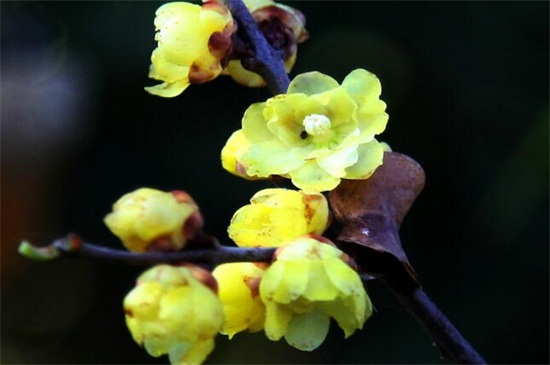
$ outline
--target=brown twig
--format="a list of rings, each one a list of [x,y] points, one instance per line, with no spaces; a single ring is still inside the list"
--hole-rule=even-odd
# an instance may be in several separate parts
[[[241,63],[245,68],[258,74],[266,81],[271,92],[275,95],[284,93],[287,91],[290,81],[286,73],[281,57],[270,45],[258,27],[255,21],[242,0],[226,0],[226,5],[230,10],[237,22],[239,27],[239,34],[248,42],[252,45],[254,52],[253,56],[241,59]]]
[[[486,364],[485,360],[478,353],[443,313],[439,309],[427,295],[421,287],[411,290],[404,290],[400,287],[395,287],[389,282],[384,281],[385,284],[407,310],[421,325],[425,331],[429,334],[433,342],[441,352],[442,357],[458,364]]]
[[[215,264],[233,262],[271,262],[276,248],[245,248],[225,246],[219,244],[203,249],[196,248],[173,252],[159,252],[137,253],[109,248],[85,242],[75,235],[71,235],[67,237],[58,239],[48,246],[44,247],[36,247],[27,242],[22,243],[19,252],[25,257],[37,260],[45,260],[65,257],[72,258],[81,258],[102,260],[134,265],[152,265],[160,263],[172,263],[187,262]]]

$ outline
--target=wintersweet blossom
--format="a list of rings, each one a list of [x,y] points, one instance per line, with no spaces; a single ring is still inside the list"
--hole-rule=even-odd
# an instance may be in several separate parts
[[[165,192],[149,188],[140,188],[121,197],[113,206],[113,211],[104,218],[105,223],[112,233],[119,237],[124,245],[128,250],[136,252],[155,251],[171,251],[183,248],[189,238],[193,237],[202,228],[203,220],[197,205],[188,193],[180,191]]]
[[[243,0],[259,27],[272,47],[279,52],[284,62],[285,72],[290,73],[295,63],[297,56],[297,44],[301,43],[308,39],[309,35],[305,27],[306,20],[303,14],[297,9],[269,0]],[[253,72],[247,70],[243,67],[240,59],[229,60],[229,62],[222,73],[229,75],[236,81],[244,86],[253,87],[258,87],[265,86],[265,82],[261,76]]]
[[[232,145],[237,142],[235,138],[229,140],[225,147],[225,160],[235,162],[223,165],[230,172],[237,175],[258,178],[266,178],[272,175],[278,175],[292,179],[294,185],[305,191],[328,191],[334,189],[342,179],[364,179],[369,177],[382,162],[385,147],[374,138],[383,132],[389,119],[385,111],[386,105],[379,97],[381,93],[381,84],[375,75],[363,69],[356,69],[345,78],[341,85],[331,77],[318,72],[311,72],[299,75],[292,81],[286,94],[276,95],[265,102],[252,104],[244,114],[240,138],[246,140],[245,147],[237,148]]]
[[[157,32],[155,36],[158,46],[153,52],[151,58],[152,63],[149,74],[150,78],[162,81],[161,84],[145,88],[149,93],[164,97],[174,97],[180,94],[191,84],[198,84],[215,79],[222,71],[222,60],[227,56],[231,49],[231,36],[236,30],[231,14],[226,7],[216,0],[207,0],[202,6],[185,2],[174,2],[165,4],[158,8],[154,23]]]
[[[312,351],[323,342],[328,332],[331,316],[343,330],[346,338],[362,327],[372,312],[372,306],[357,272],[349,266],[347,256],[325,239],[320,240],[310,237],[302,237],[278,249],[276,255],[276,260],[266,271],[260,284],[260,295],[266,307],[265,333],[268,338],[275,341],[283,337],[292,346],[303,351]]]
[[[223,305],[225,316],[225,321],[220,333],[227,335],[231,339],[236,333],[244,331],[255,332],[262,330],[265,319],[265,307],[259,295],[259,284],[265,270],[257,264],[244,262],[238,263],[228,263],[217,266],[212,273],[218,284],[218,295]]]
[[[228,234],[237,245],[243,247],[276,247],[281,246],[298,237],[309,234],[322,234],[328,226],[330,220],[328,203],[325,197],[319,193],[308,193],[288,189],[274,188],[261,190],[250,199],[251,204],[241,207],[234,215],[228,228]]]
[[[171,364],[199,364],[203,362],[214,347],[214,339],[223,324],[224,318],[222,305],[215,292],[215,281],[208,272],[197,267],[178,267],[167,265],[158,265],[144,272],[138,279],[135,288],[124,298],[124,309],[126,317],[126,322],[133,338],[138,344],[142,345],[151,356],[157,357],[167,353]]]

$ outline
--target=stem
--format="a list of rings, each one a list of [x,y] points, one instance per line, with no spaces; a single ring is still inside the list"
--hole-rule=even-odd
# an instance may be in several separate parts
[[[486,364],[485,360],[481,357],[443,313],[438,308],[425,293],[421,287],[408,291],[392,285],[387,281],[383,281],[386,285],[398,299],[401,303],[416,319],[430,336],[435,344],[440,350],[443,357],[455,363],[466,364]]]
[[[76,236],[70,236],[67,238],[61,238],[56,240],[48,246],[41,248],[32,245],[26,241],[22,243],[26,252],[20,249],[20,253],[26,257],[32,259],[37,259],[24,253],[29,252],[35,252],[39,250],[51,252],[55,252],[55,254],[50,255],[50,259],[65,257],[97,259],[135,265],[150,265],[161,263],[194,262],[219,264],[229,262],[271,262],[276,248],[246,248],[232,247],[216,244],[213,248],[201,249],[191,249],[173,252],[160,252],[138,253],[108,248],[89,243],[82,241]]]
[[[278,53],[273,49],[259,29],[253,17],[242,0],[226,0],[227,6],[238,23],[239,29],[254,47],[255,53],[253,57],[240,59],[243,67],[260,75],[265,80],[269,87],[271,92],[275,95],[281,94],[286,92],[290,81],[285,71],[283,61]]]

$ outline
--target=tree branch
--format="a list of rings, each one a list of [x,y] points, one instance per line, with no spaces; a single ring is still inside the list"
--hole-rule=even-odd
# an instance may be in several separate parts
[[[36,247],[24,240],[19,247],[19,252],[25,257],[36,260],[48,260],[65,257],[74,258],[83,258],[103,260],[134,265],[152,265],[160,263],[172,263],[185,262],[218,264],[232,262],[271,262],[276,248],[245,248],[224,246],[217,243],[210,248],[202,249],[196,248],[173,252],[160,252],[138,253],[108,248],[85,242],[75,235],[55,240],[52,244],[45,247]]]
[[[447,359],[455,363],[464,364],[487,364],[484,360],[449,320],[430,299],[421,287],[408,291],[402,290],[402,288],[393,286],[390,282],[384,281],[385,284],[401,303],[414,317],[431,337],[434,343],[440,350],[443,358]]]
[[[279,54],[273,49],[259,29],[253,17],[245,5],[241,0],[226,0],[226,4],[233,16],[237,21],[241,35],[245,36],[253,46],[255,53],[252,57],[240,59],[243,67],[258,74],[265,80],[269,87],[271,92],[275,95],[281,94],[286,92],[290,81],[284,68],[284,64]]]

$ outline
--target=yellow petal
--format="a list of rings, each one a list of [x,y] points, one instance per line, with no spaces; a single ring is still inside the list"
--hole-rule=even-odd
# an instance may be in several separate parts
[[[263,114],[263,111],[265,107],[265,103],[255,103],[250,106],[246,110],[242,120],[242,126],[243,132],[246,138],[252,143],[259,143],[272,140],[274,137],[271,131],[267,127],[266,121]]]
[[[280,305],[274,302],[266,301],[266,317],[265,326],[264,330],[266,335],[270,340],[277,341],[281,339],[286,332],[290,321],[292,317],[293,313],[291,309]]]
[[[377,100],[381,93],[381,84],[377,76],[370,72],[363,69],[354,70],[346,76],[342,83],[342,87],[345,88],[361,107],[362,105],[371,101]]]
[[[267,221],[269,216],[270,211],[269,207],[262,205],[247,205],[237,210],[232,218],[228,231],[229,237],[241,247],[270,247],[272,243],[275,243],[272,237],[273,230],[276,228],[269,225]]]
[[[358,317],[359,309],[354,304],[344,300],[342,298],[338,298],[333,301],[327,302],[321,302],[317,304],[318,310],[335,319],[339,326],[344,332],[346,338],[350,337],[357,329],[361,329],[366,319],[366,317],[363,310],[362,315]]]
[[[342,293],[346,295],[351,295],[352,293],[364,290],[362,282],[356,271],[339,258],[334,257],[332,258],[326,258],[323,262],[324,268],[328,275],[329,279],[336,288]]]
[[[222,74],[226,74],[230,75],[233,80],[240,84],[244,86],[251,87],[261,87],[267,85],[261,76],[244,68],[241,63],[241,60],[231,60],[228,64]]]
[[[185,78],[181,80],[176,82],[170,83],[164,83],[153,86],[143,88],[150,94],[168,98],[177,96],[181,94],[190,84]]]
[[[284,266],[284,271],[278,285],[273,291],[273,299],[278,303],[287,304],[296,300],[305,294],[308,284],[310,276],[310,261],[289,261],[285,262],[277,261],[271,266],[278,265]],[[269,275],[271,268],[269,268],[266,273],[262,282],[261,286],[265,280],[266,284],[271,279]]]
[[[288,88],[287,92],[288,94],[297,93],[303,93],[307,95],[311,95],[321,93],[330,90],[339,86],[338,82],[329,76],[316,71],[304,73],[297,76],[292,80]]]
[[[317,161],[308,161],[298,169],[289,172],[289,176],[290,176],[294,185],[305,191],[321,192],[322,191],[329,191],[335,188],[340,182],[340,178],[333,176],[328,173],[315,162]]]
[[[382,133],[385,129],[389,118],[388,114],[384,112],[385,108],[385,103],[379,99],[378,101],[373,103],[372,105],[378,105],[375,111],[363,109],[358,109],[357,113],[357,117],[358,123],[360,127],[361,133],[358,139],[360,143],[368,142],[373,139],[375,135]]]
[[[357,146],[353,145],[352,146],[345,148],[340,149],[333,152],[327,156],[323,157],[317,159],[317,164],[329,174],[336,177],[343,178],[347,176],[346,168],[347,168],[357,163],[359,154],[358,155]]]
[[[171,62],[166,59],[164,54],[158,48],[153,51],[151,58],[152,63],[149,72],[149,77],[157,80],[161,80],[169,84],[180,82],[188,81],[188,76],[190,65],[182,65]]]
[[[207,356],[211,353],[215,346],[214,340],[210,338],[204,340],[196,342],[190,347],[180,344],[179,346],[173,347],[169,353],[169,360],[171,365],[193,365],[202,364],[206,360]]]
[[[355,115],[357,105],[344,88],[339,87],[320,94],[313,95],[311,98],[317,100],[327,107],[328,112],[327,116],[331,120],[332,128],[336,130],[338,134],[346,135],[357,129],[357,123]]]
[[[289,323],[287,331],[284,336],[288,344],[302,351],[313,351],[321,345],[325,339],[329,329],[330,323],[329,316],[317,311],[312,311],[294,316]]]
[[[249,176],[268,177],[271,175],[284,175],[293,170],[300,168],[304,163],[304,161],[292,158],[294,157],[288,153],[288,147],[277,140],[272,140],[256,144],[253,144],[250,148],[242,157],[242,161],[245,166],[247,166],[247,173]]]
[[[223,168],[234,175],[255,181],[256,177],[251,177],[246,174],[246,167],[241,163],[242,155],[249,149],[251,145],[250,141],[246,138],[242,129],[234,132],[230,137],[221,151],[221,159]]]
[[[303,294],[304,298],[310,301],[327,301],[334,300],[338,296],[339,292],[337,288],[332,283],[325,269],[321,260],[317,260],[311,263],[311,271],[308,273],[309,277],[307,288]]]
[[[368,178],[383,162],[384,147],[375,139],[368,143],[360,144],[357,149],[358,153],[358,158],[357,163],[347,168],[345,178],[352,179],[363,179]]]

